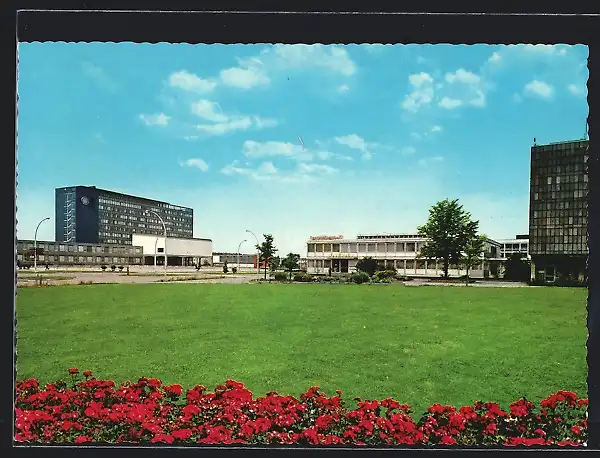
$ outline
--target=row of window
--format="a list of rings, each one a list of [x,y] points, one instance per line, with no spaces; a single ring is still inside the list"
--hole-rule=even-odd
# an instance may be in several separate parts
[[[437,270],[442,271],[442,263],[438,261],[438,263],[421,260],[407,259],[409,260],[393,260],[383,261],[390,266],[400,270],[405,269],[410,270],[414,269],[421,270],[430,270],[434,271]],[[307,261],[307,267],[318,268],[328,268],[332,267],[334,261],[327,259],[311,259]],[[459,266],[451,266],[451,268],[455,268]],[[479,268],[480,270],[483,266],[483,263]],[[478,270],[476,267],[471,270]]]
[[[521,244],[517,243],[513,244],[509,243],[506,243],[502,244],[502,250],[525,250],[525,252],[528,248],[528,243],[523,243]]]
[[[531,222],[531,228],[537,228],[546,226],[563,227],[568,225],[585,226],[587,225],[587,217],[583,216],[562,216],[558,217],[534,217]]]
[[[553,191],[550,193],[546,193],[534,192],[533,194],[534,200],[544,200],[549,198],[554,199],[565,199],[573,197],[574,198],[582,198],[587,197],[587,189],[578,189],[573,191]]]
[[[567,209],[581,209],[586,211],[587,207],[587,201],[582,199],[577,200],[551,201],[535,202],[531,202],[530,206],[532,210],[549,210],[556,209],[560,210]]]
[[[322,243],[308,243],[307,248],[308,252],[326,253],[330,252],[335,253],[361,253],[376,252],[380,253],[393,252],[403,252],[414,253],[419,251],[426,243],[408,242],[404,243],[384,242],[375,242],[373,243]],[[488,246],[486,252],[490,253],[494,258],[497,254],[497,246]]]
[[[128,253],[126,254],[142,253],[142,247],[122,246],[96,246],[88,244],[65,244],[55,243],[37,242],[37,249],[50,252],[66,252],[89,253]],[[34,242],[24,242],[18,241],[16,246],[18,251],[29,250],[34,248]]]
[[[39,255],[37,263],[52,262],[63,262],[87,264],[117,263],[124,264],[141,264],[142,257],[126,257],[92,256],[55,255]],[[18,253],[17,258],[20,262],[24,260],[24,256]]]
[[[532,245],[531,253],[535,255],[536,254],[586,254],[588,251],[587,243],[567,243],[563,244],[551,243],[536,243]]]

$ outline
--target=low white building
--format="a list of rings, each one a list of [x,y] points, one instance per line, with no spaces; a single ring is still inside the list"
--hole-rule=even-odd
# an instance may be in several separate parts
[[[407,276],[424,277],[440,277],[443,273],[443,266],[441,262],[429,261],[417,258],[418,251],[426,244],[426,239],[415,234],[370,234],[360,235],[353,239],[347,239],[340,235],[336,236],[312,236],[307,243],[307,272],[313,274],[327,274],[330,268],[332,273],[347,273],[355,271],[358,260],[365,257],[371,257],[387,268],[397,270],[399,274]],[[482,278],[496,274],[501,261],[500,254],[500,243],[488,238],[481,259],[481,263],[478,267],[471,269],[469,275],[474,278]],[[466,274],[465,268],[449,268],[449,275],[455,277]]]
[[[198,264],[212,263],[212,240],[208,239],[194,238],[178,238],[168,237],[166,241],[166,249],[168,265],[179,266],[192,266]],[[154,265],[152,264],[164,265],[165,247],[165,236],[160,236],[134,233],[132,236],[132,245],[142,247],[143,251],[143,263],[146,265]]]
[[[513,239],[501,239],[497,240],[501,245],[501,258],[507,259],[512,254],[517,253],[521,253],[529,258],[529,234],[523,235],[518,235]]]

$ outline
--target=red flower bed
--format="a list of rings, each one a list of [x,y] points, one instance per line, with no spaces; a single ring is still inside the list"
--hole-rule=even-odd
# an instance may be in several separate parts
[[[84,380],[80,380],[79,369],[69,369],[73,382],[69,385],[63,380],[41,388],[35,379],[17,382],[15,412],[15,441],[29,443],[110,443],[285,444],[313,445],[324,444],[383,445],[583,445],[587,439],[587,399],[578,399],[574,392],[560,391],[541,402],[538,409],[526,399],[515,401],[506,412],[496,404],[479,402],[457,409],[451,406],[432,405],[417,422],[410,416],[410,407],[389,398],[380,401],[364,401],[357,398],[358,408],[351,410],[346,409],[339,390],[336,396],[328,397],[314,386],[297,398],[272,392],[256,398],[241,383],[231,380],[209,392],[202,385],[183,392],[181,385],[162,385],[161,380],[142,378],[136,383],[127,382],[118,387],[113,381],[94,379],[90,371],[83,372]]]

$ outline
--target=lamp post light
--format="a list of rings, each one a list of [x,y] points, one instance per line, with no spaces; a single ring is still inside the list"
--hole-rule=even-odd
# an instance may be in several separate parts
[[[237,270],[239,274],[240,268],[240,249],[242,244],[248,241],[245,239],[243,240],[242,240],[238,246],[237,255]]]
[[[166,226],[163,219],[162,218],[159,214],[152,210],[146,210],[145,212],[146,214],[150,214],[150,213],[156,216],[160,221],[163,227],[164,231],[164,240],[165,238],[164,247],[164,256],[165,260],[164,265],[164,272],[165,278],[167,275],[167,231]]]
[[[37,233],[40,226],[43,222],[50,219],[50,217],[46,217],[39,222],[36,228],[34,236],[34,272],[37,272]]]
[[[157,245],[159,238],[157,235],[155,242],[154,253],[154,269],[156,269],[157,265]]]
[[[258,239],[255,234],[251,231],[249,230],[247,230],[245,231],[253,235],[256,241],[257,249],[257,255],[256,259],[257,263],[257,276],[260,277],[260,257],[258,249],[259,243]]]

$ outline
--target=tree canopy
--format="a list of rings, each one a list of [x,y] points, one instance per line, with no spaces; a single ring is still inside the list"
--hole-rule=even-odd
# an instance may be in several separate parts
[[[460,262],[466,268],[466,283],[468,286],[469,278],[469,274],[471,269],[481,264],[482,260],[482,254],[485,248],[485,244],[487,237],[484,235],[478,235],[469,240],[464,248]]]
[[[289,277],[291,281],[292,275],[293,271],[299,269],[299,265],[300,255],[289,252],[286,256],[281,262],[281,266],[287,271],[289,272]]]
[[[462,205],[458,203],[458,199],[451,200],[446,199],[436,203],[429,211],[429,216],[427,222],[418,228],[418,234],[428,240],[419,252],[419,257],[427,259],[443,261],[444,278],[447,278],[450,264],[459,264],[462,254],[469,241],[475,238],[478,230],[479,222],[471,220],[471,214],[463,209]]]
[[[264,278],[267,279],[267,267],[278,250],[274,245],[274,240],[272,234],[262,234],[265,240],[260,244],[255,246],[259,253],[259,260],[258,258],[259,265],[264,262]]]

